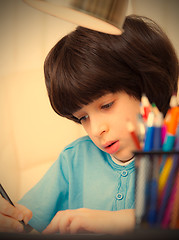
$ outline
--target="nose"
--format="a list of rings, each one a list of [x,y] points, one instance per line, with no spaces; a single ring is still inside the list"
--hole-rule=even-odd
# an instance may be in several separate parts
[[[109,131],[109,126],[105,120],[104,118],[93,118],[95,119],[91,119],[91,132],[93,136],[98,137],[105,133]]]

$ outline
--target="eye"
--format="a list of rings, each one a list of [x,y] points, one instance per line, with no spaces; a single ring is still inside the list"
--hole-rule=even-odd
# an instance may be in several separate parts
[[[111,102],[107,104],[101,106],[101,109],[107,109],[111,107],[113,105],[114,101],[112,102]]]
[[[88,115],[84,115],[86,116],[83,116],[80,118],[79,119],[80,122],[85,121],[86,121],[86,120],[88,117]]]

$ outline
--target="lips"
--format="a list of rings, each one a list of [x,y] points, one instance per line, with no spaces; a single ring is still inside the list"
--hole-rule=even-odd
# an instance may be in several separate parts
[[[107,153],[112,154],[118,151],[118,150],[120,146],[120,145],[119,141],[114,141],[112,142],[108,142],[104,145],[104,149]]]

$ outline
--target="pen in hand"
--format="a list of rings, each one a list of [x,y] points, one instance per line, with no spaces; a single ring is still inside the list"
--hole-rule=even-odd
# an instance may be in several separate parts
[[[4,189],[0,183],[0,193],[4,199],[6,199],[9,203],[15,207],[15,206]],[[23,226],[24,227],[24,231],[27,233],[31,231],[32,231],[33,228],[28,224],[26,225],[24,221],[22,220],[20,221],[19,221]]]

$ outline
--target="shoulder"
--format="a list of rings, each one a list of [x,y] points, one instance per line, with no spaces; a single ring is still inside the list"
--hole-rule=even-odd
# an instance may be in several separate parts
[[[101,151],[93,142],[89,137],[90,136],[86,136],[79,138],[68,145],[64,148],[60,155],[60,158],[64,160],[61,161],[73,162],[86,161],[93,156],[94,157],[100,154],[101,152]]]
[[[79,169],[83,168],[84,164],[88,164],[89,160],[90,160],[98,155],[101,150],[96,146],[88,136],[84,136],[84,137],[79,138],[68,145],[63,149],[58,158],[57,163],[62,170],[67,174],[65,175],[69,174],[65,171],[70,171],[71,168],[74,173],[76,169],[80,170]]]
[[[79,138],[66,146],[63,151],[66,151],[72,149],[77,149],[82,147],[82,145],[84,149],[84,147],[88,147],[90,146],[96,148],[97,148],[96,146],[89,137],[90,136],[86,136]]]

